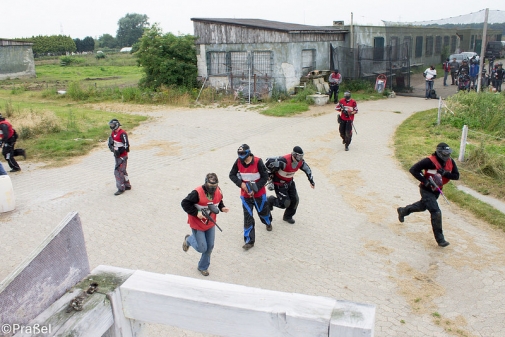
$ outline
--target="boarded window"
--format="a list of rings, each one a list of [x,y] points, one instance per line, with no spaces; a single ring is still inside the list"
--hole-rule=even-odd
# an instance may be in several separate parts
[[[226,52],[208,52],[207,54],[208,70],[208,74],[211,75],[226,75],[227,71]]]
[[[442,48],[442,37],[440,36],[436,36],[435,41],[435,54],[437,55],[441,54]]]
[[[451,39],[450,52],[453,53],[457,50],[456,49],[457,37],[454,35],[455,36],[451,36]]]
[[[422,57],[423,45],[423,36],[417,36],[416,38],[415,53],[415,57],[417,58]]]
[[[302,76],[308,75],[307,74],[311,71],[312,71],[316,69],[316,53],[315,49],[306,49],[302,50]]]
[[[433,54],[433,36],[427,36],[426,38],[425,55],[426,56],[432,56]]]
[[[374,53],[373,57],[374,61],[380,61],[384,60],[384,38],[382,37],[375,37],[374,40]]]
[[[272,76],[273,60],[273,53],[270,51],[253,51],[253,74],[260,76]]]
[[[235,76],[244,76],[249,75],[248,62],[247,52],[231,52],[229,53],[230,57],[230,70],[234,77]]]

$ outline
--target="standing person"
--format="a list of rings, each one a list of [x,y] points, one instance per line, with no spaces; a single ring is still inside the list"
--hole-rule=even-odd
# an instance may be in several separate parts
[[[476,82],[478,77],[480,66],[479,67],[479,62],[474,56],[470,61],[469,73],[470,79],[470,87],[475,90],[477,90],[477,87]]]
[[[328,80],[330,89],[329,94],[328,92],[329,97],[329,101],[331,101],[333,95],[333,100],[336,105],[338,101],[339,87],[339,86],[342,81],[342,77],[337,68],[330,75]]]
[[[202,210],[205,212],[216,222],[216,214],[220,211],[227,213],[229,210],[223,203],[223,195],[221,190],[218,185],[218,176],[214,173],[210,173],[206,175],[204,184],[196,188],[182,200],[181,205],[184,211],[188,214],[188,222],[193,234],[185,236],[182,247],[184,252],[187,252],[190,246],[198,252],[202,254],[197,268],[204,277],[209,275],[208,269],[210,265],[210,258],[214,247],[215,235],[215,224],[204,215],[202,214]]]
[[[426,86],[426,90],[425,99],[431,99],[431,94],[433,89],[434,83],[434,79],[436,78],[437,74],[435,67],[433,65],[429,65],[431,66],[425,70],[423,74],[425,78]]]
[[[17,140],[18,136],[15,130],[9,122],[0,114],[0,137],[1,135],[0,144],[1,148],[3,144],[2,153],[4,157],[11,169],[10,172],[17,172],[22,170],[19,165],[15,159],[16,156],[23,156],[26,160],[26,153],[24,149],[15,149],[15,144]]]
[[[348,90],[344,94],[344,98],[341,99],[336,107],[337,112],[339,112],[338,118],[339,128],[339,132],[342,139],[342,142],[345,146],[345,151],[349,151],[349,146],[351,142],[352,138],[353,121],[356,113],[358,113],[357,102],[353,99],[351,99],[351,94]]]
[[[244,218],[244,244],[242,248],[246,250],[254,247],[255,239],[255,221],[253,215],[253,210],[255,206],[261,222],[265,224],[268,232],[272,230],[270,209],[267,202],[265,185],[268,180],[268,172],[261,158],[255,156],[251,153],[250,148],[247,144],[243,144],[237,149],[238,158],[234,163],[229,174],[230,179],[241,189],[241,196]]]
[[[450,60],[448,57],[444,63],[443,62],[444,78],[443,85],[446,86],[448,86],[447,81],[448,76],[451,71]]]
[[[300,169],[304,171],[310,183],[312,189],[316,188],[312,173],[310,168],[303,158],[304,154],[300,146],[295,146],[292,152],[283,156],[268,158],[265,164],[270,173],[276,196],[269,196],[268,201],[271,211],[274,206],[285,210],[283,220],[291,224],[295,223],[293,217],[296,212],[299,200],[294,179],[294,174]]]
[[[496,88],[498,92],[501,92],[501,87],[504,77],[504,71],[502,67],[502,63],[501,62],[497,64],[497,67],[495,73],[495,80]]]
[[[127,172],[127,168],[128,152],[130,151],[130,147],[127,134],[124,130],[120,128],[121,125],[117,119],[113,119],[108,123],[112,131],[108,143],[110,151],[114,153],[115,163],[114,175],[116,180],[116,186],[118,190],[113,194],[117,196],[121,194],[126,190],[131,190],[131,186]]]
[[[440,247],[445,247],[450,244],[444,238],[442,226],[442,214],[438,204],[437,200],[440,195],[438,188],[443,189],[443,186],[451,180],[459,180],[459,173],[456,164],[450,156],[452,149],[445,143],[439,143],[436,148],[436,151],[430,156],[421,160],[412,166],[409,171],[416,179],[420,181],[420,188],[421,200],[405,207],[401,207],[397,208],[398,218],[400,222],[404,223],[404,217],[414,212],[423,212],[426,210],[430,211],[432,228],[435,239]],[[430,176],[439,188],[433,186],[430,182]]]
[[[451,77],[452,81],[452,85],[455,85],[455,82],[459,68],[459,64],[456,59],[457,58],[453,58],[453,61],[449,63],[450,67]]]

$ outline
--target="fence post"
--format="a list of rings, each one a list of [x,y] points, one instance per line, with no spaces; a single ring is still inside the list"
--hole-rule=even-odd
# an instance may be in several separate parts
[[[440,125],[441,117],[441,111],[442,103],[442,99],[440,96],[439,99],[438,110],[437,125]]]
[[[459,155],[458,160],[461,162],[463,162],[465,153],[467,140],[468,130],[468,126],[466,125],[464,125],[462,131],[462,135],[461,139]]]

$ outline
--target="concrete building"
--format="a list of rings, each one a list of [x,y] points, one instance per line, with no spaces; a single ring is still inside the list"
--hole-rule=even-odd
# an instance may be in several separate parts
[[[32,43],[21,41],[5,39],[0,39],[0,80],[12,79],[19,78],[36,77],[34,57],[32,47]]]

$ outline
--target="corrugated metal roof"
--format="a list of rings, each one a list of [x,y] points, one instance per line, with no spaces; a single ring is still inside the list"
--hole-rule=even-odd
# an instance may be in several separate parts
[[[239,19],[217,18],[191,18],[192,21],[232,25],[243,26],[253,28],[257,28],[269,30],[284,31],[284,32],[293,33],[307,32],[314,33],[344,33],[348,31],[340,28],[331,26],[314,26],[297,24],[257,19]]]

